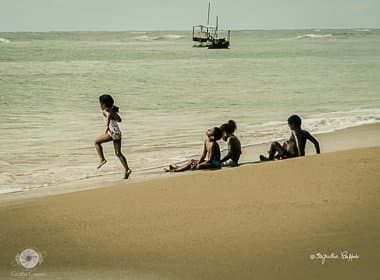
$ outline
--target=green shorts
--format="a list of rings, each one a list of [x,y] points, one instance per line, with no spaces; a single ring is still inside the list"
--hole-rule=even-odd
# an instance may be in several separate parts
[[[238,163],[237,163],[231,159],[228,160],[224,162],[223,162],[222,166],[225,167],[237,167],[238,165]]]
[[[214,168],[221,168],[222,166],[222,162],[219,160],[212,160],[212,162],[211,162]]]

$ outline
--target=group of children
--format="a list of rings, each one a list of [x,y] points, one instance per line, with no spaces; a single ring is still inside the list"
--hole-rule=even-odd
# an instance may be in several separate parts
[[[181,166],[170,165],[168,169],[165,169],[165,171],[170,172],[180,172],[188,170],[192,170],[211,169],[220,168],[226,166],[237,166],[241,153],[241,145],[239,139],[233,134],[236,129],[236,123],[232,120],[228,121],[230,122],[224,124],[219,127],[215,127],[211,129],[207,130],[203,148],[203,152],[199,160],[192,160],[185,165]],[[225,157],[221,158],[221,154],[220,149],[218,142],[221,138],[228,143],[228,152]]]
[[[188,170],[193,170],[216,169],[223,167],[234,167],[238,166],[240,157],[242,152],[240,140],[234,134],[237,127],[235,121],[231,120],[219,127],[215,127],[207,130],[203,147],[203,152],[199,160],[192,160],[182,166],[171,165],[164,171],[169,172],[180,172]],[[121,143],[122,135],[118,123],[122,121],[118,113],[119,108],[115,106],[112,96],[106,94],[99,97],[99,101],[106,128],[105,133],[95,139],[95,146],[100,158],[98,169],[102,167],[107,162],[103,154],[102,144],[108,142],[113,141],[115,151],[115,155],[119,158],[125,170],[124,178],[128,179],[132,171],[129,167],[126,159],[121,150]],[[301,129],[301,117],[294,115],[288,118],[288,123],[291,133],[290,139],[281,145],[279,142],[273,142],[270,147],[267,157],[263,155],[259,156],[261,161],[267,161],[277,159],[285,159],[297,157],[305,155],[305,148],[307,140],[311,141],[314,145],[317,154],[321,153],[318,141],[308,132]],[[218,141],[222,139],[227,142],[228,150],[226,155],[222,158]]]

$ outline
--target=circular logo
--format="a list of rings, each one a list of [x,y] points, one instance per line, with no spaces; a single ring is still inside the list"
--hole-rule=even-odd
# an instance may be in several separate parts
[[[33,249],[26,249],[16,256],[16,259],[17,263],[27,269],[32,269],[42,262],[42,255]]]

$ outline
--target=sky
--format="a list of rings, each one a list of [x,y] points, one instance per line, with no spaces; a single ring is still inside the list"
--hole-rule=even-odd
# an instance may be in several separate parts
[[[0,32],[31,31],[70,31],[143,30],[189,30],[193,25],[206,24],[208,0],[0,0]],[[215,23],[215,16],[219,15],[221,28],[230,28],[234,30],[245,29],[296,29],[319,28],[380,28],[380,0],[211,0],[211,18]]]

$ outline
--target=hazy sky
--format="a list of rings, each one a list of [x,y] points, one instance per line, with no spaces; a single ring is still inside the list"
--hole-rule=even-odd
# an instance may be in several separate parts
[[[208,0],[0,0],[0,31],[42,31],[67,30],[188,30],[195,24],[206,23]],[[359,27],[380,28],[380,0],[225,0],[212,0],[212,19],[219,14],[222,28],[243,29],[278,29],[311,28],[346,28]]]

